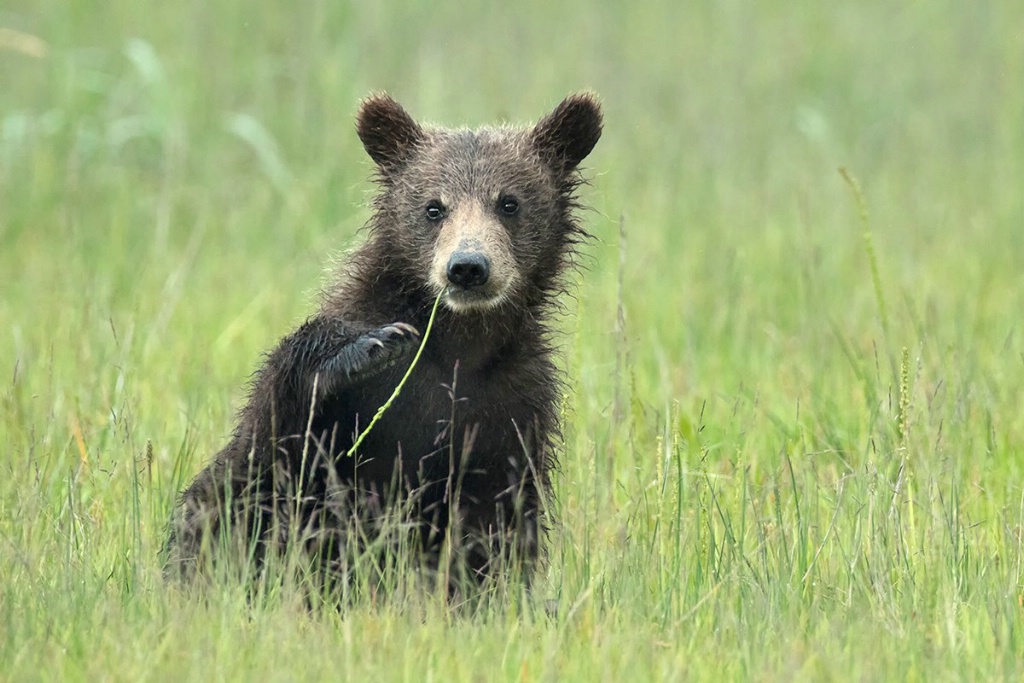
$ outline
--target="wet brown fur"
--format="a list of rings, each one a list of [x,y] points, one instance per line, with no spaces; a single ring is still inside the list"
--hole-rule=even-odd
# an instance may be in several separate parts
[[[347,538],[353,518],[367,518],[401,502],[406,510],[424,566],[438,568],[445,538],[465,574],[478,581],[497,572],[503,560],[515,558],[528,576],[536,563],[545,526],[543,505],[556,455],[560,383],[554,366],[548,320],[577,245],[586,235],[575,217],[579,162],[590,152],[601,133],[601,110],[591,95],[570,96],[533,128],[444,129],[420,126],[391,98],[379,94],[362,103],[357,132],[377,166],[379,186],[366,242],[348,257],[336,281],[323,292],[320,310],[272,351],[256,375],[232,439],[183,493],[173,519],[166,550],[168,575],[189,579],[205,572],[229,526],[257,560],[297,544],[312,551],[322,565],[344,575],[352,546]],[[492,279],[478,292],[446,294],[422,357],[405,388],[351,459],[345,453],[407,369],[418,338],[390,325],[398,321],[425,331],[434,298],[445,288],[444,267],[451,252],[468,246],[488,254]],[[425,204],[441,200],[447,212],[439,223],[424,219]],[[502,215],[496,204],[513,195],[520,207],[515,216]]]

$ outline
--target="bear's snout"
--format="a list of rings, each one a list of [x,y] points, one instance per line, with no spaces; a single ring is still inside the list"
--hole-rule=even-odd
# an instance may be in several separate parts
[[[484,254],[474,251],[456,251],[450,258],[447,265],[447,278],[451,284],[465,289],[469,289],[481,286],[488,282],[490,274],[490,261]]]

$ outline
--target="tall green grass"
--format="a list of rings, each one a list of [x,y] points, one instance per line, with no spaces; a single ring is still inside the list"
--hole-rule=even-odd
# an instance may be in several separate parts
[[[49,2],[12,1],[0,9],[0,490],[0,677],[6,680],[335,679],[424,680],[849,680],[1017,680],[1023,672],[1024,376],[1024,224],[1024,18],[1015,2],[849,3],[551,3],[491,4]],[[547,565],[531,596],[496,600],[466,614],[426,596],[310,612],[297,594],[280,589],[256,601],[230,584],[198,601],[163,585],[158,554],[175,494],[223,443],[259,355],[311,311],[326,267],[355,242],[368,215],[370,165],[354,133],[351,116],[366,93],[385,89],[426,120],[462,125],[539,118],[572,89],[592,88],[604,98],[607,132],[590,159],[586,222],[594,235],[561,340],[571,386],[565,402],[566,442],[553,500],[561,523],[552,533]]]

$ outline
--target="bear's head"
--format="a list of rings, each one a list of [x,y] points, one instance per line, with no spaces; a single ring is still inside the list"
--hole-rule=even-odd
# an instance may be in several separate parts
[[[557,286],[569,254],[584,233],[573,216],[575,191],[582,179],[577,168],[601,136],[602,118],[599,104],[591,94],[570,95],[532,128],[488,127],[472,130],[421,126],[396,101],[386,95],[373,96],[362,103],[357,120],[358,135],[376,165],[382,190],[375,202],[376,213],[371,223],[375,238],[384,241],[391,265],[407,284],[436,296],[444,291],[444,304],[454,312],[499,312],[506,306],[528,306],[543,303]]]

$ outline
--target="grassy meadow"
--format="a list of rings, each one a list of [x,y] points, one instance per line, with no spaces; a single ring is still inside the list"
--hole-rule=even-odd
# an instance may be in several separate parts
[[[1021,680],[1024,665],[1024,19],[1018,0],[836,3],[650,2],[478,3],[202,2],[6,0],[0,20],[0,680],[335,680],[483,681],[752,680]],[[587,162],[586,223],[595,236],[561,327],[566,371],[565,444],[554,499],[560,521],[532,596],[453,615],[440,601],[357,603],[342,612],[310,613],[285,593],[250,604],[230,585],[199,602],[163,584],[158,553],[176,492],[225,441],[259,355],[310,313],[331,262],[358,241],[369,211],[371,165],[354,133],[353,114],[366,93],[386,89],[421,119],[453,125],[533,121],[579,88],[597,91],[606,109],[605,135]],[[557,600],[555,615],[536,605]]]

